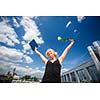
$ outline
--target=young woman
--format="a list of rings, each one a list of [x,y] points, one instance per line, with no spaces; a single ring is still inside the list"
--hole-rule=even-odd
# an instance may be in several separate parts
[[[60,57],[56,58],[57,56],[57,52],[56,52],[52,49],[51,48],[46,51],[46,55],[51,59],[49,60],[45,57],[36,49],[35,50],[35,51],[40,57],[46,66],[44,75],[42,79],[42,83],[60,83],[61,81],[60,75],[61,71],[61,67],[62,63],[66,56],[68,52],[74,43],[74,40],[72,39],[70,39],[70,43],[65,49]]]

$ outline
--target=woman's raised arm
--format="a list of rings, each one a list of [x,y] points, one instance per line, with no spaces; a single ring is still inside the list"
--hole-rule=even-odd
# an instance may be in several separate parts
[[[74,40],[72,39],[70,39],[70,43],[65,49],[62,54],[58,59],[60,63],[61,65],[66,56],[68,52],[74,43]]]
[[[43,62],[46,64],[48,60],[47,61],[46,57],[44,57],[42,53],[39,52],[37,48],[35,48],[36,55],[37,54],[38,54]]]

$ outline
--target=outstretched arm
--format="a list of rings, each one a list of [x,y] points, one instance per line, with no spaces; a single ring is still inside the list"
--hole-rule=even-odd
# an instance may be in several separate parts
[[[68,52],[74,43],[74,40],[72,39],[70,39],[70,43],[65,49],[62,54],[62,55],[58,58],[60,63],[61,65],[66,56]]]
[[[36,55],[37,54],[38,54],[43,62],[46,64],[48,60],[39,52],[37,48],[35,48]]]

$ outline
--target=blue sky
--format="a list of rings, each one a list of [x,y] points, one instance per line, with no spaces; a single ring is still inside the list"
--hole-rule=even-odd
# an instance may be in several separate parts
[[[64,49],[69,43],[69,41],[66,42],[57,40],[57,37],[60,36],[64,38],[74,38],[75,40],[75,42],[73,46],[69,52],[62,65],[62,71],[64,71],[77,66],[78,65],[87,60],[91,57],[90,56],[87,50],[87,46],[91,45],[93,41],[100,40],[100,35],[99,37],[100,31],[100,17],[96,17],[90,16],[92,17],[86,16],[88,17],[80,16],[32,16],[26,16],[28,17],[22,16],[13,16],[9,17],[5,16],[6,17],[0,17],[0,73],[7,73],[7,71],[11,70],[14,68],[16,68],[17,73],[21,76],[26,74],[29,75],[42,77],[42,74],[43,76],[45,66],[41,60],[36,54],[36,53],[32,51],[32,50],[28,44],[32,39],[35,39],[39,46],[39,51],[45,55],[45,51],[49,48],[53,48],[56,52],[57,51],[59,56],[60,56]]]

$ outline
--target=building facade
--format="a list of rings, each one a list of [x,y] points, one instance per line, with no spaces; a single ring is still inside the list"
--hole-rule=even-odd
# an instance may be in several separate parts
[[[100,82],[100,41],[96,41],[92,43],[94,44],[92,45],[87,47],[88,50],[91,57],[91,59],[89,59],[89,60],[74,68],[68,71],[64,72],[61,76],[61,82],[66,83],[85,83],[96,82]]]

